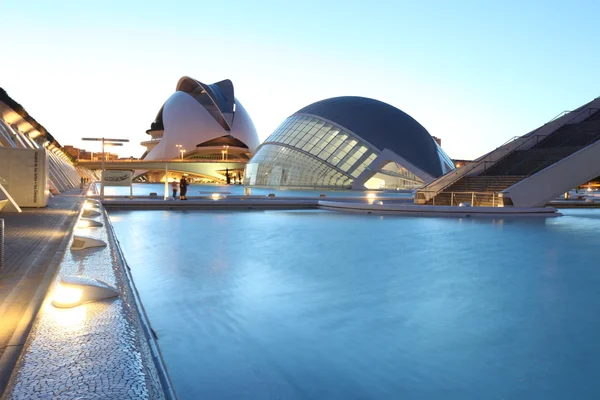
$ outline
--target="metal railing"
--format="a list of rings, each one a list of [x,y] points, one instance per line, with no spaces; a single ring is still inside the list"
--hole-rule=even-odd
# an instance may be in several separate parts
[[[429,193],[434,193],[432,197],[428,200],[432,201],[432,205],[447,205],[454,206],[460,205],[462,203],[467,203],[471,206],[480,206],[483,204],[489,206],[490,202],[492,207],[500,206],[501,202],[498,196],[499,192],[488,192],[466,191],[458,191],[439,193],[432,191]],[[437,204],[436,203],[436,197],[438,200]],[[443,204],[441,203],[449,203],[450,204]]]
[[[594,108],[585,108],[577,113],[576,115],[564,122],[547,135],[532,134],[543,128],[550,123],[563,116],[568,115],[568,112],[563,112],[545,124],[531,132],[528,137],[518,136],[512,138],[488,154],[488,155],[493,153],[510,143],[520,138],[526,139],[519,145],[496,160],[483,160],[479,162],[465,165],[460,171],[461,175],[447,184],[439,190],[431,191],[419,191],[422,193],[432,192],[441,193],[467,174],[463,168],[468,168],[468,171],[471,171],[482,166],[484,167],[484,174],[487,169],[488,164],[496,164],[503,160],[511,154],[520,149],[527,144],[531,144],[534,138],[536,141],[535,145],[542,143],[546,139],[551,136],[557,131],[577,118],[587,111],[590,115],[589,116],[593,115],[598,109]],[[455,170],[449,173],[456,173],[458,176],[459,170]],[[539,137],[544,137],[544,140],[539,141]],[[591,110],[597,110],[593,112],[593,114]]]
[[[600,127],[595,133],[594,130],[586,133],[594,135],[591,139],[587,141],[582,145],[572,146],[580,148],[558,159],[555,159],[549,156],[535,161],[538,162],[536,166],[524,176],[531,176],[557,162],[594,143],[600,139]],[[565,139],[555,146],[546,148],[541,148],[538,150],[545,150],[551,154],[551,150],[562,149],[569,147],[568,145],[574,137],[574,136],[582,132],[578,132],[567,136]],[[527,162],[533,161],[525,158],[519,162],[512,166],[499,176],[507,176],[512,171],[521,166]],[[590,116],[593,115],[592,110],[600,110],[596,108],[591,108],[583,111],[590,111]],[[542,144],[546,139],[544,140],[536,144]],[[550,137],[546,138],[550,140]]]

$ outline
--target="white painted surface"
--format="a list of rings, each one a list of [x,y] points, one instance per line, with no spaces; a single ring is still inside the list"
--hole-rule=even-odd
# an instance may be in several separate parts
[[[4,188],[0,182],[0,197],[2,205],[0,207],[0,211],[9,212],[22,212],[21,208],[18,205],[5,188]]]
[[[48,158],[45,149],[21,149],[4,147],[0,147],[0,178],[6,191],[19,207],[44,207],[48,204],[49,192],[47,185],[49,170]]]
[[[319,201],[318,204],[319,208],[338,211],[368,214],[384,214],[406,216],[456,217],[524,217],[531,216],[552,217],[561,215],[555,208],[547,207],[517,208],[518,207],[468,207],[448,206],[410,205],[404,205],[392,204],[386,205],[384,201],[380,204],[365,204],[341,202]]]
[[[184,92],[175,92],[166,102],[163,109],[163,121],[165,129],[162,140],[146,155],[145,161],[175,159],[181,156],[176,145],[180,145],[188,152],[195,150],[198,144],[226,135],[231,135],[243,142],[249,147],[250,152],[254,153],[259,144],[258,135],[249,115],[239,101],[235,100],[236,108],[232,130],[229,132],[224,129],[196,99]]]
[[[510,198],[516,207],[535,207],[542,206],[562,194],[578,186],[595,178],[600,175],[600,141],[599,141],[579,151],[503,191],[501,196]]]
[[[596,109],[600,108],[600,98],[598,98],[571,112],[553,120],[530,132],[523,136],[501,146],[470,163],[447,174],[424,187],[421,192],[427,200],[464,176],[477,176],[486,169],[492,167],[495,163],[503,158],[517,149],[522,150],[526,150],[534,146],[546,137],[564,125],[577,123],[589,117],[589,113],[590,109]]]
[[[383,149],[377,157],[354,181],[352,185],[352,189],[364,189],[366,182],[390,162],[396,162],[414,174],[426,184],[433,181],[434,177],[430,175],[394,152],[388,149]]]

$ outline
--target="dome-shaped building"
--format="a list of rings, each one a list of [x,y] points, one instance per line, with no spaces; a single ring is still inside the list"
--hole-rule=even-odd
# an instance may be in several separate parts
[[[205,146],[207,142],[214,142],[218,137],[235,144],[226,148],[230,158],[235,157],[247,161],[256,150],[259,144],[258,135],[250,117],[239,101],[235,98],[233,84],[229,79],[212,84],[205,84],[189,77],[182,77],[177,84],[176,91],[164,104],[148,132],[152,139],[141,143],[148,149],[142,158],[146,160],[163,160],[176,159],[184,154],[186,158],[205,159],[223,159],[222,149],[214,146]]]
[[[289,117],[266,139],[246,166],[244,184],[250,186],[279,186],[324,188],[383,189],[410,189],[418,187],[454,169],[453,162],[443,151],[424,127],[406,113],[386,103],[364,97],[338,97],[320,101],[303,108]]]

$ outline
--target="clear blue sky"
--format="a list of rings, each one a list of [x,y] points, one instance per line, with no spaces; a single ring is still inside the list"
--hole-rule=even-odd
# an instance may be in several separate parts
[[[173,92],[178,79],[185,74],[208,84],[228,78],[233,81],[238,100],[247,108],[263,141],[285,118],[307,104],[326,98],[344,95],[373,97],[402,109],[443,140],[443,147],[452,158],[473,158],[535,128],[562,111],[572,109],[600,95],[599,74],[600,2],[596,1],[377,1],[200,1],[0,1],[0,85],[63,144],[81,145],[81,136],[129,137],[133,144],[120,150],[121,155],[141,155],[144,149],[139,145],[161,105]]]

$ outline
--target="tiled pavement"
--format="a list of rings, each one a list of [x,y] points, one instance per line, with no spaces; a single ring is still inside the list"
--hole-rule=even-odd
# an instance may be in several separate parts
[[[102,240],[107,246],[77,251],[66,251],[60,265],[54,284],[62,277],[76,275],[100,280],[116,288],[119,293],[118,297],[84,304],[71,308],[58,308],[51,306],[51,298],[46,298],[39,311],[4,393],[3,400],[64,399],[173,399],[176,395],[166,392],[170,385],[167,380],[152,334],[135,297],[135,292],[125,263],[118,248],[117,241],[106,215],[103,214],[93,219],[103,223],[103,227],[87,229],[76,229],[76,232]]]
[[[4,389],[38,309],[60,262],[82,198],[82,190],[76,189],[50,199],[48,207],[41,209],[23,209],[23,213],[0,213],[0,218],[4,219],[5,229],[5,258],[4,267],[0,272],[0,395]]]

